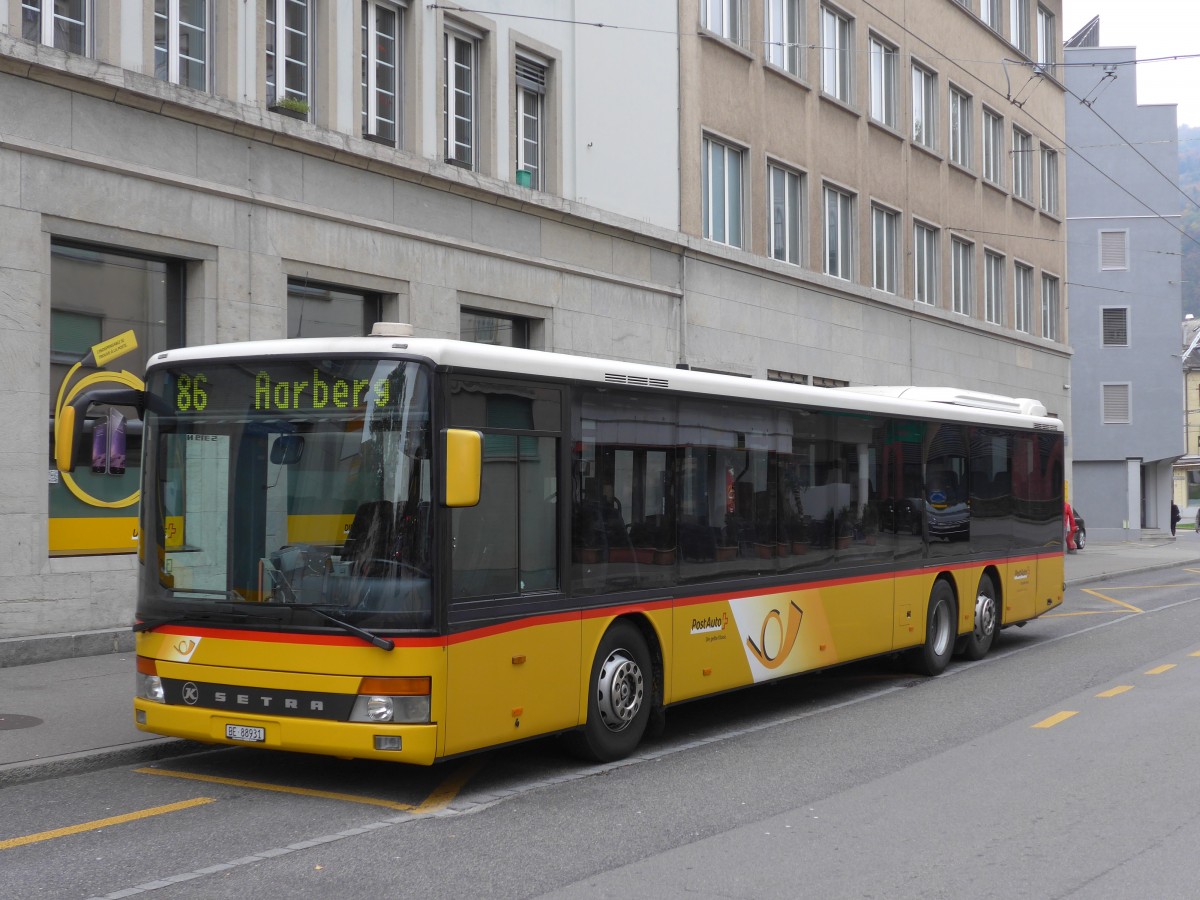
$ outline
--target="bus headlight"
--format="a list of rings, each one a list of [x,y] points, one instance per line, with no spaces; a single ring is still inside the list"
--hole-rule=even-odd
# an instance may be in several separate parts
[[[165,694],[161,679],[157,674],[154,660],[138,656],[136,672],[136,697],[158,703],[165,703]]]
[[[427,677],[397,678],[363,678],[350,717],[351,722],[421,724],[429,722],[431,717],[431,679]]]

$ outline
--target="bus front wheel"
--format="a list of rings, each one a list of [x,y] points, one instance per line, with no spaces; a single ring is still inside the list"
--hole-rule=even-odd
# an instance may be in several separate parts
[[[607,630],[599,645],[591,670],[587,719],[581,730],[575,734],[577,751],[586,758],[599,762],[608,762],[626,757],[635,749],[645,733],[655,695],[654,676],[649,649],[641,631],[629,621],[616,621]]]
[[[923,645],[911,651],[911,661],[913,669],[920,674],[935,676],[944,671],[950,660],[956,644],[956,614],[954,593],[947,581],[940,579],[933,584],[927,612],[926,637]]]

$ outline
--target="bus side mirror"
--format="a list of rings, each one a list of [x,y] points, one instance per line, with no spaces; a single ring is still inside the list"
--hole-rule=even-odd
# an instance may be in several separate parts
[[[133,407],[141,413],[145,403],[145,393],[135,388],[121,387],[90,390],[86,390],[60,409],[55,420],[55,462],[58,469],[64,472],[73,472],[75,465],[75,449],[82,432],[84,415],[92,405],[109,405]]]
[[[473,507],[479,503],[480,497],[482,459],[482,434],[478,431],[452,428],[444,430],[445,442],[445,465],[444,504],[450,508]]]

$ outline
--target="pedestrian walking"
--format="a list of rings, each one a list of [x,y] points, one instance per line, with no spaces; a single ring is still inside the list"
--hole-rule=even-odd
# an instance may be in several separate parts
[[[1170,527],[1172,536],[1175,536],[1176,532],[1176,526],[1180,519],[1181,518],[1180,511],[1177,505],[1173,503],[1171,507],[1171,523]]]
[[[1069,502],[1064,502],[1064,535],[1066,550],[1067,553],[1075,553],[1077,549],[1075,543],[1074,538],[1076,527],[1073,510]]]

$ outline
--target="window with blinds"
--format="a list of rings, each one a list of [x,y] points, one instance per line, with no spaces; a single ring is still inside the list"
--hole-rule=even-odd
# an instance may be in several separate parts
[[[1131,424],[1131,385],[1127,383],[1108,383],[1101,385],[1102,393],[1102,408],[1103,424]]]
[[[1128,254],[1128,231],[1100,231],[1100,267],[1102,271],[1111,270],[1125,270],[1129,269]]]
[[[1125,307],[1106,307],[1101,309],[1101,321],[1102,347],[1125,347],[1129,346],[1128,333],[1128,320],[1129,310]]]

